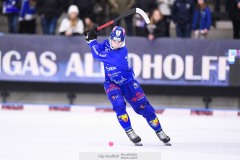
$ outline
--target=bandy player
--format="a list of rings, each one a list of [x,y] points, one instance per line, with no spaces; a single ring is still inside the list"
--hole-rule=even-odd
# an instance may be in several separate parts
[[[89,46],[90,46],[93,57],[98,60],[104,63],[105,77],[104,88],[108,98],[112,104],[113,109],[116,113],[118,121],[132,142],[136,145],[141,145],[141,139],[134,131],[131,125],[130,119],[126,110],[126,103],[123,98],[130,104],[136,113],[142,115],[147,121],[150,126],[156,133],[160,140],[167,144],[170,140],[170,139],[163,131],[154,109],[149,102],[144,93],[141,87],[138,82],[134,78],[134,74],[133,69],[130,65],[128,57],[128,51],[125,45],[125,38],[126,36],[124,28],[119,26],[115,26],[111,32],[110,37],[101,43],[97,43],[97,36],[98,32],[95,28],[89,31],[85,31],[84,34]]]

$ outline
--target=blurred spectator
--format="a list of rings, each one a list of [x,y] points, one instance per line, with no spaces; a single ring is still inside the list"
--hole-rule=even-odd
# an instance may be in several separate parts
[[[142,16],[138,14],[135,14],[134,17],[134,21],[133,19],[135,34],[137,36],[141,36],[145,37],[146,35],[146,23]]]
[[[150,14],[150,24],[147,25],[147,35],[149,40],[151,41],[155,39],[155,38],[162,37],[166,37],[166,24],[164,20],[164,18],[162,14],[158,8],[156,9],[154,9]]]
[[[214,0],[214,11],[216,12],[220,12],[221,10],[221,4],[222,0],[216,0]],[[228,11],[228,1],[227,3],[228,0],[223,0],[224,1],[225,1],[224,6],[225,4],[225,11]]]
[[[220,6],[221,0],[214,0],[214,11],[216,12],[220,12]]]
[[[108,20],[110,19],[106,19],[107,9],[108,8],[109,8],[108,4],[109,6],[108,0],[96,0],[96,1],[95,5],[94,3],[93,14],[91,15],[86,16],[90,19],[89,20],[93,21],[95,23],[99,24],[103,24],[107,22],[107,20]],[[105,33],[105,28],[101,31],[104,31]],[[109,16],[108,18],[110,18]],[[85,22],[85,19],[84,20]],[[102,32],[101,33],[102,35]]]
[[[64,9],[64,4],[63,0],[37,0],[36,8],[38,13],[41,17],[41,22],[43,33],[44,34],[55,34],[57,23],[58,18],[60,17]]]
[[[194,1],[192,0],[176,0],[173,5],[172,12],[172,17],[173,21],[176,25],[176,31],[177,37],[182,38],[190,38],[191,36],[191,31],[192,27],[191,26],[192,20],[192,16],[194,12]]]
[[[145,38],[146,34],[146,25],[145,21],[140,15],[136,14],[135,14],[133,19],[133,23],[136,37],[137,36],[144,36]],[[146,12],[147,15],[149,15],[150,11],[157,7],[156,0],[136,0],[135,3],[135,7],[141,8],[142,10]]]
[[[112,19],[113,19],[122,14],[126,12],[132,8],[133,8],[135,1],[136,0],[109,0],[109,2],[111,6],[110,9],[111,7],[112,17],[111,15]],[[133,34],[133,26],[132,15],[128,16],[124,18],[126,24],[127,30],[127,34],[130,36],[134,35]],[[119,26],[121,22],[122,21],[117,21],[115,25]]]
[[[64,11],[62,12],[67,13],[69,8],[71,4],[71,0],[62,0],[63,2],[63,7],[64,5],[63,10]]]
[[[68,10],[68,17],[63,19],[61,22],[58,32],[62,35],[68,36],[79,35],[83,33],[84,29],[83,21],[78,17],[79,13],[78,7],[75,5],[71,5]]]
[[[29,33],[33,34],[36,33],[36,4],[36,0],[22,0],[22,6],[20,11],[19,24],[19,33]]]
[[[79,11],[79,15],[80,19],[84,20],[84,19],[90,15],[94,14],[93,13],[94,5],[96,1],[97,0],[69,0],[72,2],[69,4],[76,5],[78,7]]]
[[[106,2],[108,1],[102,0],[96,0],[96,1],[93,8],[93,14],[97,14],[96,15],[101,13],[103,10],[105,4],[106,6]],[[88,16],[89,18],[89,15]]]
[[[0,2],[0,9],[2,12],[2,5],[3,7],[2,0]],[[3,13],[1,12],[0,12],[1,15]]]
[[[194,37],[197,38],[206,38],[209,30],[210,30],[211,24],[211,12],[208,6],[206,5],[205,0],[198,0],[197,2],[197,6],[194,12],[194,14],[192,24],[192,28],[194,32]]]
[[[166,24],[166,36],[169,37],[170,37],[170,30],[171,14],[171,9],[173,4],[175,0],[157,0],[158,4],[158,6],[160,10],[164,17],[164,20]]]
[[[240,39],[240,0],[228,0],[229,6],[228,4],[229,8],[229,16],[232,22],[233,26],[233,38],[236,39]]]
[[[86,17],[84,20],[85,25],[85,29],[83,30],[89,30],[95,27],[96,25],[96,23],[95,16],[89,16],[90,17]]]
[[[8,21],[8,25],[9,33],[18,33],[18,21],[19,13],[21,6],[21,0],[3,0],[3,14],[6,14]]]
[[[140,8],[148,14],[155,8],[157,7],[157,3],[156,0],[146,0],[148,1],[144,0],[135,0],[135,7],[136,7]]]

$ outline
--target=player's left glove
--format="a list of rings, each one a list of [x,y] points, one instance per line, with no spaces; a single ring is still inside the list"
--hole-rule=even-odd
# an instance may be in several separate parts
[[[99,30],[98,32],[97,27],[92,28],[94,29],[88,30],[83,33],[85,36],[86,41],[89,43],[93,40],[96,40],[97,38],[98,33],[99,35]]]

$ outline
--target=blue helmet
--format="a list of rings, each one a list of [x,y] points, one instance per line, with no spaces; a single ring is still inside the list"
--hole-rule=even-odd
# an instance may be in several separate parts
[[[115,26],[112,30],[110,34],[110,39],[117,41],[122,41],[122,43],[125,39],[126,35],[126,33],[124,28],[119,26]]]

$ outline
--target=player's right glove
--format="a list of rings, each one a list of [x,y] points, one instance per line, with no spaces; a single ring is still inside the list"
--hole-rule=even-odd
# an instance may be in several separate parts
[[[90,43],[90,41],[98,39],[97,38],[98,33],[99,35],[99,31],[97,31],[97,27],[94,27],[93,29],[85,31],[83,34],[85,35],[85,38],[88,43]]]

